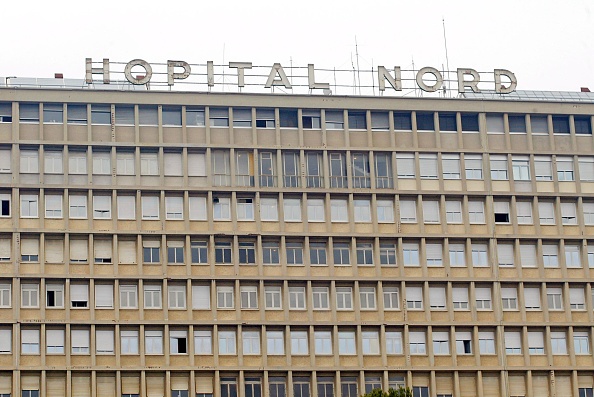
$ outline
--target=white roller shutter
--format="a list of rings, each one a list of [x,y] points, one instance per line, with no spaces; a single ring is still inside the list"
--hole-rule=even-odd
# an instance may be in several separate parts
[[[514,266],[514,261],[513,244],[499,243],[497,246],[498,262],[500,266]]]
[[[64,263],[64,240],[60,239],[45,239],[45,261],[48,263]]]
[[[21,254],[30,256],[39,255],[39,241],[38,239],[30,238],[25,238],[21,240]]]
[[[96,349],[98,353],[114,353],[114,330],[104,330],[96,329],[96,345],[98,348]]]
[[[528,331],[528,344],[529,348],[544,348],[545,344],[544,343],[544,336],[542,331]]]
[[[436,395],[454,395],[453,388],[453,376],[449,372],[445,374],[436,374]]]
[[[441,307],[445,307],[446,302],[446,294],[445,287],[433,287],[433,286],[429,288],[430,306],[434,307],[435,306]]]
[[[182,154],[173,152],[165,152],[163,157],[164,165],[164,176],[183,176],[182,165]]]
[[[536,246],[533,244],[520,244],[520,251],[521,263],[522,267],[537,267],[536,252]]]
[[[189,390],[189,380],[187,376],[172,376],[171,379],[171,390]]]
[[[435,200],[423,200],[422,205],[423,203],[423,218],[425,223],[437,223],[440,221],[439,214],[439,201]]]
[[[71,391],[72,397],[91,397],[91,373],[85,373],[84,374],[78,373],[73,373],[71,380]]]
[[[188,159],[188,176],[197,176],[202,177],[206,176],[206,161],[204,153],[188,153],[187,157]]]
[[[198,375],[195,379],[196,393],[211,394],[213,394],[213,380],[212,376],[208,376]]]
[[[524,303],[526,309],[537,309],[541,307],[541,300],[540,289],[536,287],[525,287],[524,290]]]
[[[571,379],[571,375],[557,375],[555,372],[555,379],[556,397],[569,397],[573,396]]]
[[[578,388],[591,388],[594,386],[593,379],[592,375],[578,375]]]
[[[0,352],[4,353],[8,353],[12,352],[12,330],[11,328],[9,329],[0,329]],[[0,391],[0,395],[4,393]]]
[[[88,290],[88,285],[84,284],[71,284],[70,287],[70,300],[73,301],[86,301],[88,302],[89,295]]]
[[[469,297],[468,296],[468,289],[465,287],[455,287],[453,288],[452,289],[452,301],[455,302],[468,302]]]
[[[443,252],[442,245],[438,243],[429,243],[425,245],[426,249],[426,258],[429,263],[428,265],[435,265],[434,263],[437,261],[441,262],[442,258],[442,254]]]
[[[9,149],[0,149],[0,173],[7,173],[11,171],[11,150]]]
[[[99,259],[104,263],[107,263],[107,261],[111,262],[112,254],[112,240],[102,239],[95,239],[94,242],[94,258]]]
[[[113,308],[113,296],[114,298],[113,289],[113,285],[109,284],[95,284],[95,308]]]
[[[406,297],[407,301],[422,301],[423,299],[422,287],[408,287],[408,285],[405,289],[406,293]]]
[[[571,287],[569,290],[570,304],[573,308],[574,306],[579,307],[585,308],[585,298],[584,289],[581,287]]]
[[[11,240],[8,236],[4,238],[0,238],[0,259],[3,260],[10,260],[11,258]]]
[[[535,397],[546,397],[550,396],[549,391],[549,380],[547,375],[537,375],[533,374],[532,379],[532,395]]]
[[[594,181],[594,157],[586,157],[580,156],[578,161],[579,165],[580,181]],[[0,167],[1,169],[1,164]]]
[[[0,377],[0,394],[6,394],[11,395],[12,393],[12,376],[8,374],[1,374]]]
[[[140,380],[138,375],[122,375],[121,380],[121,384],[122,394],[140,394]]]
[[[116,381],[115,376],[97,376],[97,380],[96,397],[116,397]]]
[[[460,374],[459,378],[460,390],[460,397],[475,397],[478,395],[477,388],[477,384],[475,375],[474,374]]]
[[[72,239],[69,241],[70,245],[70,260],[73,262],[88,262],[88,240],[84,239]]]
[[[508,375],[508,384],[509,396],[526,396],[526,383],[524,375]]]
[[[415,178],[415,163],[413,154],[408,154],[400,153],[396,155],[397,159],[397,174],[399,178]]]
[[[29,375],[21,374],[21,389],[24,390],[40,390],[40,380],[39,375]]]
[[[460,154],[442,154],[442,172],[444,177],[448,177],[452,178],[452,177],[457,175],[459,179],[460,171]]]
[[[154,374],[147,374],[146,379],[146,385],[147,397],[165,397],[164,380],[164,375]]]
[[[46,379],[46,386],[47,384],[46,393],[46,397],[66,397],[66,386],[65,388],[66,381],[65,377],[57,376],[48,376]]]
[[[436,154],[419,154],[420,174],[421,178],[437,178],[438,173],[437,156]]]
[[[206,285],[193,285],[192,288],[192,294],[193,310],[209,310],[211,306],[210,305],[210,286]]]
[[[399,199],[400,215],[401,219],[416,219],[416,201],[413,199],[401,199],[400,201]]]
[[[137,264],[137,257],[136,240],[118,240],[118,257],[119,263],[126,264]]]
[[[483,379],[482,377],[483,385],[483,397],[500,397],[500,388],[499,381],[500,379],[498,374],[491,374],[487,375],[483,374]]]

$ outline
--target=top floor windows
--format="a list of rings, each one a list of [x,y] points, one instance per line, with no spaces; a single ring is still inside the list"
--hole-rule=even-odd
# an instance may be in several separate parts
[[[410,112],[393,112],[394,126],[394,130],[399,131],[408,131],[412,130],[412,121]]]
[[[344,122],[343,111],[327,110],[325,113],[325,125],[326,129],[344,129]]]
[[[348,117],[349,129],[352,130],[358,129],[363,130],[367,129],[366,116],[366,111],[358,111],[348,110]]]
[[[279,109],[279,123],[281,128],[298,128],[298,117],[297,113],[298,113],[296,109]]]
[[[209,122],[211,127],[229,127],[229,115],[228,108],[209,108]]]
[[[432,112],[417,112],[416,115],[417,126],[417,130],[433,131],[435,130],[434,121],[434,113]]]
[[[304,129],[321,129],[321,114],[320,110],[310,109],[302,109],[302,124]]]

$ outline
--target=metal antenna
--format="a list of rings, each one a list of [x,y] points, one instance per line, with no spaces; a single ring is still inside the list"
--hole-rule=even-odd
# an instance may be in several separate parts
[[[223,67],[223,73],[222,77],[223,81],[222,80],[223,86],[223,92],[225,89],[225,68]],[[224,66],[225,63],[225,42],[223,45],[223,53],[222,62]]]
[[[446,58],[447,76],[447,80],[449,83],[450,79],[450,71],[448,54],[447,43],[446,33],[445,20],[443,17],[442,20],[443,32],[444,40],[445,54]]]
[[[359,95],[361,95],[360,76],[359,58],[358,49],[357,39],[355,35],[355,46],[356,52],[357,70],[357,76],[358,84],[357,84],[359,92]]]

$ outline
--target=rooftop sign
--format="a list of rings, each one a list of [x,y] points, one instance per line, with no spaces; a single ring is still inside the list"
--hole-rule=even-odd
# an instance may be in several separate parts
[[[204,64],[190,64],[184,61],[169,60],[165,63],[150,63],[141,59],[134,59],[127,63],[111,62],[107,58],[98,63],[87,57],[85,79],[87,84],[110,84],[112,74],[123,76],[132,85],[143,85],[170,89],[176,84],[183,84],[186,89],[190,84],[196,89],[227,91],[234,89],[240,91],[247,87],[252,91],[274,92],[276,88],[284,92],[300,89],[312,93],[316,90],[328,95],[335,91],[353,89],[355,94],[367,93],[371,90],[380,94],[404,95],[408,92],[429,93],[444,93],[453,91],[459,93],[470,92],[479,93],[482,89],[501,94],[506,94],[516,91],[517,79],[511,71],[504,69],[495,69],[491,72],[480,72],[470,68],[459,68],[455,71],[441,71],[434,67],[424,67],[418,70],[407,70],[397,66],[390,68],[379,66],[370,70],[318,69],[313,65],[284,67],[279,63],[275,63],[271,66],[255,66],[250,62],[230,62],[224,65],[215,65],[211,60]]]

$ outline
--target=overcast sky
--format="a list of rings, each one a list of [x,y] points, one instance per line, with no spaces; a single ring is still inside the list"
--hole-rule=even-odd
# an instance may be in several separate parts
[[[583,86],[594,88],[594,0],[502,0],[498,1],[474,0],[393,0],[389,1],[333,0],[268,1],[256,0],[146,1],[106,0],[92,2],[71,0],[31,1],[24,0],[4,5],[0,31],[4,37],[0,70],[0,76],[50,77],[57,71],[70,78],[84,78],[84,62],[86,57],[126,62],[138,57],[149,62],[165,62],[169,59],[182,60],[191,63],[249,61],[255,65],[290,64],[305,66],[310,62],[321,68],[351,68],[357,38],[360,67],[369,69],[372,65],[399,66],[405,69],[433,66],[439,69],[446,64],[442,20],[445,19],[450,69],[472,68],[483,72],[503,67],[514,72],[518,80],[518,89],[556,90],[578,91]]]

